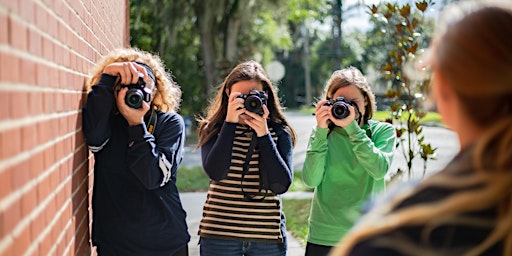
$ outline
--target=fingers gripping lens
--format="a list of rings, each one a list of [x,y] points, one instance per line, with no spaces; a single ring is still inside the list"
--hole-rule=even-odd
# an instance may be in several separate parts
[[[128,89],[128,90],[125,97],[125,103],[130,107],[136,109],[142,108],[142,105],[143,101],[148,102],[152,101],[151,100],[151,91],[150,89],[146,87],[146,83],[143,79],[143,75],[139,73],[139,79],[138,83],[134,84],[126,85]]]
[[[244,99],[244,106],[248,111],[261,115],[263,115],[263,110],[262,105],[266,105],[268,96],[265,92],[263,92],[256,90],[251,90],[249,94],[241,94],[236,98],[240,98]]]

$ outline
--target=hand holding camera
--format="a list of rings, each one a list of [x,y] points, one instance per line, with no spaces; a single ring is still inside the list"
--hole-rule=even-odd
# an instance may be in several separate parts
[[[103,73],[119,77],[119,89],[116,95],[116,101],[119,112],[123,115],[128,122],[130,126],[140,124],[144,122],[144,116],[149,109],[149,104],[151,100],[151,91],[146,85],[144,78],[148,76],[146,69],[142,66],[134,62],[117,62],[107,65],[103,71]]]
[[[315,115],[317,120],[317,125],[321,128],[328,128],[328,120],[340,127],[345,127],[350,123],[355,120],[355,115],[354,103],[351,102],[340,96],[334,99],[324,100],[317,102]]]
[[[249,94],[241,94],[236,98],[240,98],[244,100],[244,108],[250,112],[255,113],[261,115],[263,115],[264,112],[262,106],[267,104],[267,101],[268,97],[266,93],[262,91],[259,91],[254,89],[249,92]]]

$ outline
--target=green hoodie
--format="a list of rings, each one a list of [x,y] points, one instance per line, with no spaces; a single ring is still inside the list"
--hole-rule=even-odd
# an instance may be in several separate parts
[[[306,185],[315,189],[309,221],[309,232],[307,240],[311,243],[328,246],[335,246],[350,229],[360,216],[362,204],[372,196],[381,192],[385,189],[385,182],[384,178],[392,161],[396,138],[394,127],[388,123],[370,120],[361,129],[355,121],[344,128],[336,127],[329,133],[329,129],[315,127],[311,135],[303,168],[303,179]],[[371,134],[371,138],[366,134]]]

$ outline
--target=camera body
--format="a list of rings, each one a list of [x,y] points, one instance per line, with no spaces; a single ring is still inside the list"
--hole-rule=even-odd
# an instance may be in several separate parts
[[[128,88],[128,91],[126,92],[125,99],[125,103],[130,107],[136,109],[142,108],[142,105],[143,101],[148,102],[150,102],[152,97],[152,92],[148,87],[147,89],[146,84],[142,77],[139,74],[139,79],[137,83],[123,86]]]
[[[268,95],[265,92],[254,89],[247,94],[242,94],[236,97],[244,99],[244,106],[248,111],[261,115],[263,115],[264,112],[262,106],[267,104]]]
[[[328,106],[332,106],[331,112],[333,116],[337,119],[343,119],[347,117],[350,113],[348,106],[354,106],[352,105],[354,104],[349,101],[348,101],[343,97],[340,96],[335,99],[328,100],[326,104],[324,105]]]

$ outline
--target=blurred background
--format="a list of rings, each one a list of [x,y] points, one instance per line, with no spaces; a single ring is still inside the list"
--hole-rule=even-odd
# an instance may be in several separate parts
[[[266,0],[250,1],[228,0],[211,1],[207,0],[163,0],[130,0],[130,42],[132,46],[157,53],[161,56],[183,90],[183,101],[180,113],[186,116],[195,116],[201,112],[211,97],[215,87],[220,84],[231,69],[242,60],[253,59],[262,63],[273,80],[279,87],[279,94],[285,106],[290,109],[309,107],[321,95],[324,84],[334,70],[349,66],[354,66],[362,70],[369,79],[379,101],[378,107],[383,108],[390,107],[384,96],[391,85],[390,81],[385,79],[381,71],[383,66],[389,59],[389,51],[395,47],[390,38],[394,28],[379,15],[373,15],[370,10],[372,5],[383,6],[388,2],[375,0],[292,0],[286,1]],[[430,40],[435,19],[439,9],[453,1],[441,0],[435,3],[431,0],[425,14],[421,14],[421,30],[415,36],[419,44],[418,49],[425,48]],[[399,4],[409,4],[414,7],[416,1],[398,1]]]
[[[425,109],[422,104],[429,87],[428,76],[406,76],[403,67],[419,58],[431,39],[437,13],[451,0],[402,0],[396,1],[356,0],[109,0],[0,0],[0,255],[96,255],[90,242],[91,222],[91,199],[94,176],[94,160],[85,143],[82,132],[82,109],[87,93],[85,87],[91,71],[102,57],[114,48],[135,47],[160,55],[183,91],[180,113],[186,120],[188,133],[186,157],[190,164],[181,165],[177,184],[182,193],[205,191],[209,182],[193,152],[196,119],[212,97],[217,87],[232,68],[241,61],[251,59],[261,62],[278,89],[288,119],[297,126],[302,144],[294,149],[294,163],[295,179],[290,191],[310,194],[311,190],[303,186],[300,180],[300,159],[304,158],[307,140],[312,125],[311,106],[321,94],[324,84],[334,70],[350,66],[359,67],[368,78],[377,97],[379,111],[373,118],[392,123],[399,137],[395,165],[390,170],[391,174],[407,173],[405,180],[413,176],[421,178],[430,170],[439,170],[443,165],[430,164],[438,154],[445,164],[458,149],[455,135],[443,127],[441,119],[434,109]],[[304,241],[310,199],[304,201],[290,200],[284,205],[291,233]],[[423,128],[426,123],[436,124],[431,129]]]

